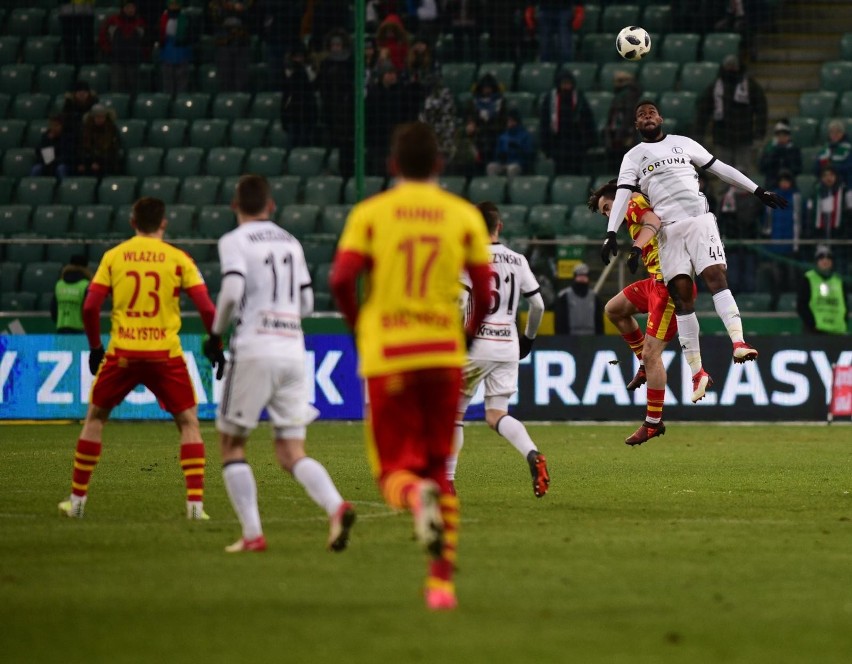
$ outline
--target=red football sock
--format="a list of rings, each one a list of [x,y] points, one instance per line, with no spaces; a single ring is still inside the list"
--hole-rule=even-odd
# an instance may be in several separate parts
[[[640,361],[642,360],[642,350],[644,339],[644,335],[640,327],[630,333],[621,335],[622,337]]]
[[[186,487],[186,499],[190,502],[203,502],[204,477],[205,459],[205,451],[203,442],[195,442],[182,444],[180,452],[180,464],[185,477]]]
[[[87,495],[88,487],[92,473],[99,460],[101,452],[102,446],[101,442],[78,439],[75,453],[72,478],[72,494],[77,496],[84,497]]]
[[[657,389],[647,388],[647,400],[646,421],[653,423],[658,423],[662,418],[662,412],[664,403],[665,389]]]
[[[380,488],[384,498],[388,505],[397,509],[405,509],[411,507],[410,499],[413,491],[415,491],[421,479],[415,474],[405,470],[400,470],[389,473],[380,480]]]
[[[436,579],[442,581],[451,581],[455,567],[457,552],[459,520],[459,499],[450,493],[442,493],[440,497],[440,508],[444,526],[444,544],[441,557],[430,562],[429,580]]]

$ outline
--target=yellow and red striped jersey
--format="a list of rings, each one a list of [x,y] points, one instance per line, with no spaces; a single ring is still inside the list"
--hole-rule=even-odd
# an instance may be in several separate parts
[[[651,210],[650,204],[642,193],[636,193],[629,202],[625,218],[630,236],[635,239],[642,227],[642,217]],[[642,258],[649,276],[659,281],[664,280],[660,269],[658,243],[656,235],[644,248]]]

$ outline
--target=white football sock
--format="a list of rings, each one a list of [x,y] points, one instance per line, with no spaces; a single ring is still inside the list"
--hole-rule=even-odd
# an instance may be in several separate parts
[[[334,484],[326,469],[317,461],[310,457],[303,457],[294,464],[292,474],[295,480],[301,484],[311,499],[318,505],[324,509],[329,516],[333,515],[344,501]]]
[[[464,423],[456,420],[453,441],[453,447],[451,452],[447,459],[447,479],[454,482],[459,456],[464,443]]]
[[[224,482],[228,496],[242,526],[243,538],[247,540],[254,539],[262,535],[262,530],[257,500],[257,489],[255,479],[251,468],[247,462],[228,463],[222,470]]]
[[[495,430],[497,433],[505,438],[526,458],[530,452],[537,449],[535,444],[530,437],[524,425],[518,420],[509,415],[504,415],[497,423]]]
[[[702,369],[702,364],[699,341],[699,334],[700,330],[698,320],[694,312],[689,314],[676,316],[678,328],[678,334],[679,340],[684,357],[689,365],[693,375]]]
[[[725,289],[713,295],[713,299],[716,311],[725,326],[730,338],[733,343],[743,342],[744,338],[743,334],[742,321],[739,309],[733,296],[729,289]]]

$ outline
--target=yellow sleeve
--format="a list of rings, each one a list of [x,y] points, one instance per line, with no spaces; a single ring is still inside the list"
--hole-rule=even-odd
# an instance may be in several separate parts
[[[181,256],[181,289],[186,290],[205,283],[203,278],[195,262],[189,255],[180,250]]]
[[[338,244],[338,250],[343,251],[352,251],[364,255],[371,255],[371,239],[369,236],[369,228],[366,223],[363,211],[363,205],[358,204],[354,207],[349,216],[346,222]]]
[[[111,277],[111,269],[115,250],[108,250],[103,256],[96,271],[91,283],[94,284],[101,285],[107,288],[112,288]]]

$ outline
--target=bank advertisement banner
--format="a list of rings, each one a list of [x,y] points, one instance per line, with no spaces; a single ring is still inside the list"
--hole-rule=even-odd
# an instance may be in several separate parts
[[[758,361],[738,366],[731,361],[731,344],[725,336],[702,336],[703,363],[715,383],[699,404],[691,404],[691,374],[675,343],[663,355],[668,375],[664,417],[669,420],[722,421],[753,420],[825,420],[830,402],[833,365],[852,366],[852,340],[848,337],[758,337],[748,340],[761,352]],[[511,412],[523,420],[640,420],[644,415],[646,388],[630,393],[625,387],[635,372],[636,360],[619,337],[540,337],[532,354],[519,365],[519,392],[511,399]],[[61,335],[1,335],[0,340],[0,419],[80,419],[85,415],[92,379],[87,366],[88,350],[84,337]],[[350,335],[307,335],[307,371],[312,380],[311,399],[323,420],[362,418],[363,392],[356,373],[357,359]],[[209,364],[200,351],[202,336],[186,335],[181,338],[188,366],[199,401],[199,417],[213,420],[223,384],[214,380]],[[139,386],[113,413],[115,419],[169,419],[148,390]],[[483,411],[481,390],[472,403],[469,417],[482,418]]]

